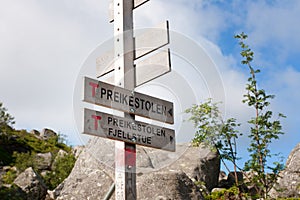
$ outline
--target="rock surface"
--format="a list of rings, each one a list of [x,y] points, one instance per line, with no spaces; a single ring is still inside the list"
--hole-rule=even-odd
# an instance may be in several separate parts
[[[167,200],[171,199],[182,200],[186,200],[190,199],[193,200],[197,200],[204,199],[199,189],[193,182],[185,173],[181,172],[156,172],[154,173],[150,173],[137,177],[137,188],[139,188],[137,196],[138,196],[138,199],[149,200]]]
[[[149,148],[137,147],[137,189],[138,199],[144,199],[148,196],[149,198],[154,199],[149,195],[150,189],[152,193],[163,194],[167,192],[160,186],[146,188],[141,186],[146,185],[146,181],[153,183],[157,182],[158,185],[164,185],[168,183],[168,187],[174,191],[169,193],[162,198],[157,197],[157,199],[179,199],[180,195],[186,197],[180,199],[199,199],[201,196],[196,191],[191,179],[204,182],[207,188],[212,188],[217,186],[219,173],[220,162],[217,154],[212,152],[208,149],[203,147],[192,147],[188,144],[177,145],[176,152],[168,152]],[[93,138],[79,156],[73,169],[69,177],[64,182],[58,199],[102,199],[108,191],[114,180],[114,142],[110,140],[106,140],[101,138]],[[176,194],[178,198],[173,198]],[[182,180],[178,180],[181,176]]]
[[[26,197],[23,199],[33,200],[37,200],[44,199],[46,195],[47,191],[47,189],[44,183],[39,175],[35,173],[33,169],[30,167],[23,172],[14,180],[14,184],[16,184],[24,193]]]
[[[37,169],[42,170],[46,170],[50,169],[52,160],[52,156],[51,152],[47,152],[49,153],[40,153],[36,154],[37,168]]]
[[[57,133],[50,129],[46,128],[45,128],[41,131],[40,136],[41,138],[46,140],[52,137],[57,136]]]
[[[270,191],[270,196],[274,198],[283,197],[285,198],[290,197],[300,197],[300,142],[292,151],[289,156],[286,163],[286,167],[285,170],[280,173],[280,178],[278,179],[277,183],[274,188]]]

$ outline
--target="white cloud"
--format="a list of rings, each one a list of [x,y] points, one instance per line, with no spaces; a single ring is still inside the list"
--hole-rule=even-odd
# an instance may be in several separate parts
[[[225,29],[227,25],[226,25],[225,21],[226,21],[225,15],[226,13],[216,6],[211,3],[209,7],[204,5],[202,0],[196,0],[192,1],[180,0],[172,1],[172,2],[164,0],[157,0],[150,2],[144,6],[135,10],[136,16],[136,24],[139,28],[145,26],[150,27],[160,23],[164,20],[168,19],[170,22],[170,28],[197,39],[200,38],[199,35],[203,36],[211,40],[215,40],[219,37],[220,31]]]
[[[1,94],[0,99],[15,117],[17,122],[16,128],[36,128],[40,129],[46,126],[61,131],[73,131],[72,100],[74,83],[81,64],[91,49],[95,47],[99,42],[105,40],[108,36],[110,31],[105,31],[104,24],[99,14],[97,17],[98,26],[86,22],[94,18],[97,12],[107,10],[108,6],[104,8],[99,1],[96,7],[96,1],[90,1],[86,4],[78,1],[56,1],[46,6],[47,2],[28,0],[30,1],[5,1],[0,8],[0,69],[1,73],[0,88]],[[109,26],[107,23],[107,17],[104,22]]]
[[[288,1],[275,1],[271,3],[266,3],[266,1],[257,1],[249,3],[248,8],[247,18],[245,20],[246,31],[249,33],[251,39],[257,47],[263,47],[268,49],[271,51],[275,51],[280,54],[281,60],[289,55],[289,54],[298,52],[300,49],[300,42],[299,38],[300,30],[300,26],[297,25],[300,17],[299,8],[300,10],[300,2],[296,0],[292,0]]]

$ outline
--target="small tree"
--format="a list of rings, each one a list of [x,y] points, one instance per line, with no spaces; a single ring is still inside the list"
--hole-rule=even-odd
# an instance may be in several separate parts
[[[274,183],[276,182],[278,173],[283,167],[282,163],[277,162],[271,167],[267,161],[267,159],[272,156],[270,149],[270,144],[275,140],[279,139],[279,135],[283,134],[281,124],[279,120],[280,118],[285,117],[283,114],[278,113],[278,119],[273,121],[272,116],[273,112],[270,110],[268,108],[270,104],[269,100],[274,98],[274,95],[268,95],[263,89],[259,89],[256,76],[260,71],[259,69],[255,69],[251,64],[253,60],[254,52],[243,42],[247,39],[247,35],[243,33],[235,36],[235,38],[239,39],[239,43],[242,49],[241,56],[245,59],[242,60],[242,64],[247,66],[249,70],[250,74],[246,88],[247,93],[244,96],[243,102],[248,104],[248,106],[252,107],[255,112],[255,116],[248,121],[251,127],[249,138],[251,139],[249,150],[251,158],[246,162],[245,166],[245,170],[253,170],[257,175],[252,180],[260,189],[260,195],[266,198],[269,191]],[[272,171],[272,175],[268,176],[266,172],[267,169]]]
[[[7,110],[4,106],[3,108],[3,103],[0,102],[0,129],[2,129],[8,126],[10,126],[15,123],[14,120],[14,119],[8,112],[7,114]]]
[[[237,147],[236,140],[239,136],[236,127],[241,125],[236,123],[236,119],[232,118],[228,119],[225,122],[222,117],[218,107],[218,103],[213,103],[211,99],[208,99],[207,101],[198,105],[194,105],[189,109],[186,110],[186,113],[191,113],[190,121],[192,121],[197,129],[194,139],[192,141],[193,145],[198,146],[203,143],[206,146],[213,147],[219,154],[222,162],[229,172],[230,171],[225,162],[225,160],[229,161],[234,165],[235,181],[237,187],[239,185],[237,175],[237,167],[236,163],[237,157]]]

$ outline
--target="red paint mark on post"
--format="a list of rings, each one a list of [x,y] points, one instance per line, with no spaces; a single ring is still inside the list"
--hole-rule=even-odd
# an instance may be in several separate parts
[[[136,165],[136,149],[131,147],[127,147],[125,150],[126,163],[128,166],[135,167]]]
[[[93,115],[92,116],[93,120],[94,118],[94,129],[97,130],[98,128],[98,120],[101,120],[102,117],[101,116]]]
[[[99,87],[99,84],[91,82],[89,82],[89,85],[92,86],[93,90],[92,88],[92,97],[95,97],[96,89],[97,88]]]

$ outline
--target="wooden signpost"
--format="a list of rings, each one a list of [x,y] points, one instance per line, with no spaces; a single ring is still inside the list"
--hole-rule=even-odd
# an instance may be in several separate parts
[[[84,109],[84,128],[83,133],[111,139],[115,140],[115,200],[133,200],[137,199],[136,186],[136,144],[169,151],[175,151],[176,140],[175,139],[175,131],[170,129],[134,120],[136,115],[171,124],[174,124],[174,116],[173,103],[168,101],[140,93],[134,91],[136,86],[140,85],[164,74],[170,71],[170,50],[154,53],[145,59],[140,60],[140,58],[157,50],[169,43],[169,27],[168,22],[163,23],[158,29],[154,29],[139,35],[134,38],[133,27],[133,9],[134,9],[150,0],[111,0],[110,9],[110,22],[114,22],[114,50],[106,52],[97,59],[97,78],[114,71],[114,84],[110,84],[100,81],[85,77],[84,80],[84,101],[94,104],[114,109],[120,111],[118,116],[112,115],[97,111],[88,109]]]

